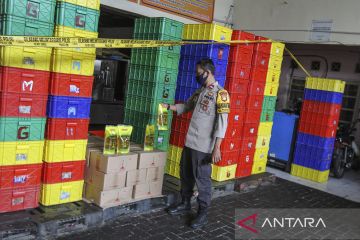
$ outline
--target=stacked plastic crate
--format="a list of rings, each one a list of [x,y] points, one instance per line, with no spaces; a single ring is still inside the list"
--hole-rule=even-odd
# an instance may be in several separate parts
[[[91,100],[94,66],[94,62],[96,57],[95,48],[82,48],[78,49],[60,48],[54,48],[52,56],[52,70],[50,82],[49,96],[47,113],[48,117],[45,137],[46,139],[44,157],[44,170],[42,180],[42,190],[40,203],[47,206],[81,200],[82,196],[84,173],[85,157]],[[58,1],[56,8],[56,17],[55,36],[60,37],[97,37],[98,22],[99,16],[99,8],[100,4],[99,0],[88,0],[84,1]]]
[[[318,182],[325,182],[328,180],[329,170],[331,164],[334,145],[339,118],[341,110],[342,99],[345,85],[344,81],[331,79],[315,78],[307,78],[305,88],[304,99],[300,116],[298,132],[296,143],[293,163],[291,169],[291,174],[303,178]]]
[[[50,64],[51,48],[33,48],[17,46],[0,47],[0,177],[0,212],[7,212],[36,207],[38,203],[42,166],[42,161],[44,142],[44,132],[46,120],[46,106],[50,73]],[[29,1],[5,0],[0,2],[0,34],[13,36],[17,35],[24,36],[52,36],[54,26],[55,0]]]
[[[209,58],[213,60],[216,69],[215,74],[215,78],[221,86],[224,86],[229,53],[229,45],[218,43],[213,44],[192,44],[181,46],[181,56],[179,66],[179,73],[177,81],[175,100],[179,103],[185,101],[200,87],[196,81],[196,64],[200,59]],[[179,178],[179,165],[182,149],[184,146],[186,134],[191,120],[191,113],[175,116],[172,123],[172,131],[170,139],[170,145],[168,153],[168,158],[166,170],[167,173]],[[183,40],[188,41],[208,41],[215,42],[230,41],[232,30],[215,24],[189,24],[184,26]],[[219,179],[227,176],[226,172],[229,167],[213,166],[213,179]],[[229,152],[233,150],[231,139],[229,138],[222,144],[225,154],[231,155]],[[231,162],[225,161],[219,164],[222,166],[231,165]]]
[[[180,55],[180,46],[175,46],[171,47],[147,48],[139,49],[132,49],[128,83],[126,95],[125,115],[124,120],[125,124],[134,126],[132,137],[133,142],[142,144],[144,141],[146,126],[148,124],[157,125],[158,107],[160,103],[174,104],[176,82]],[[149,40],[181,40],[183,28],[183,23],[165,18],[140,18],[135,20],[134,39]],[[155,148],[162,150],[167,151],[169,146],[170,124],[167,131],[159,131],[156,126],[155,137]],[[168,114],[168,124],[171,123],[172,115]]]
[[[252,169],[252,174],[256,174],[260,173],[265,172],[266,168],[272,129],[278,90],[282,62],[283,60],[284,44],[276,42],[271,43],[261,43],[257,44],[258,48],[257,49],[268,55],[264,55],[264,59],[269,55],[268,62],[268,67],[266,73],[262,74],[261,80],[265,80],[264,89],[264,99],[262,105],[262,110],[260,119],[260,123],[258,129],[258,135],[256,143],[256,148],[254,157],[254,161]],[[260,39],[265,39],[263,38],[257,38]],[[266,62],[265,60],[262,61]]]

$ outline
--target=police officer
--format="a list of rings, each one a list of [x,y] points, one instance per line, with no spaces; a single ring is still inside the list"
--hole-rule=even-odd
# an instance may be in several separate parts
[[[191,223],[191,228],[200,228],[208,222],[207,217],[208,208],[211,201],[211,163],[218,163],[221,159],[220,146],[226,132],[228,120],[229,106],[230,102],[228,93],[217,82],[214,77],[215,68],[211,59],[205,59],[198,62],[196,66],[196,80],[202,86],[183,104],[172,105],[164,104],[169,110],[176,111],[178,115],[191,111],[193,111],[180,163],[181,195],[182,201],[175,206],[168,209],[168,214],[175,215],[191,211],[191,207],[190,200],[193,194],[193,189],[196,182],[198,190],[198,195],[197,200],[199,206],[197,216]]]

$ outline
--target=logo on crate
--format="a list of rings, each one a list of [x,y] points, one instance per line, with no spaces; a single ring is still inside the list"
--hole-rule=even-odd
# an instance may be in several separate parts
[[[35,60],[33,58],[29,57],[24,57],[23,60],[23,64],[26,65],[34,65],[35,64]]]
[[[24,203],[24,197],[20,197],[12,199],[12,206],[14,206]]]
[[[164,78],[164,83],[169,83],[170,81],[170,77],[167,73]]]
[[[74,136],[74,128],[72,127],[67,127],[66,130],[66,135],[69,136]]]
[[[163,98],[168,98],[169,96],[169,89],[164,89],[163,92]]]
[[[70,192],[61,192],[60,196],[60,200],[62,200],[70,198]]]
[[[20,153],[22,154],[16,154],[16,161],[26,161],[27,159],[27,154]]]
[[[17,138],[21,140],[28,139],[29,135],[29,127],[25,126],[21,126],[23,127],[19,127],[17,134]]]
[[[69,107],[68,110],[68,116],[72,116],[70,115],[76,116],[76,107]]]
[[[63,172],[62,175],[62,180],[69,179],[73,178],[72,177],[72,172]]]
[[[19,113],[28,114],[32,113],[31,112],[31,106],[19,106]]]
[[[70,85],[70,93],[78,93],[76,94],[80,93],[80,88],[75,85]]]
[[[35,83],[31,80],[32,81],[25,81],[25,79],[22,83],[22,91],[26,91],[27,90],[31,92],[32,92],[33,88],[33,83]]]
[[[78,27],[85,28],[85,16],[83,15],[79,15],[81,14],[75,16],[75,25]]]
[[[224,50],[223,48],[220,48],[218,52],[218,60],[222,60],[223,56]]]
[[[75,70],[80,71],[81,69],[81,62],[79,61],[73,61],[72,65],[72,69]]]
[[[34,3],[34,2],[29,1],[27,2],[26,11],[26,15],[30,17],[37,18],[39,17],[39,5],[38,3]]]
[[[28,176],[26,175],[23,175],[19,176],[14,176],[14,180],[13,178],[15,184],[18,183],[25,183],[28,178]]]

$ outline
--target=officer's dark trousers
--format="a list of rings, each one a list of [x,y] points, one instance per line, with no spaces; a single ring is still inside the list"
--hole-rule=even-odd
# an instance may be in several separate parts
[[[190,199],[193,194],[193,189],[196,182],[198,190],[198,198],[197,198],[200,209],[206,209],[210,205],[211,199],[211,154],[203,153],[187,147],[184,147],[180,163],[181,194],[183,199]]]

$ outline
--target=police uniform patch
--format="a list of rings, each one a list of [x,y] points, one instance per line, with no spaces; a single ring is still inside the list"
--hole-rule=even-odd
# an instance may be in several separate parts
[[[217,95],[217,113],[221,114],[224,113],[230,113],[230,98],[228,92],[226,90],[222,89],[221,91],[220,89]]]

